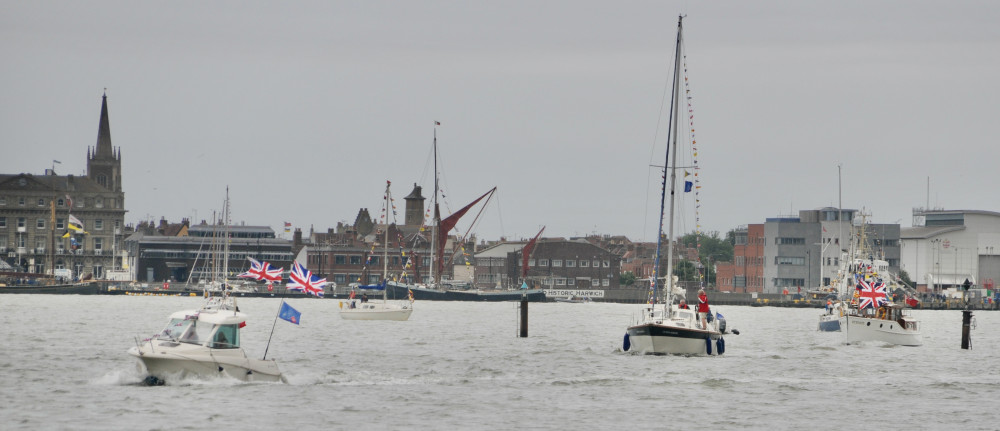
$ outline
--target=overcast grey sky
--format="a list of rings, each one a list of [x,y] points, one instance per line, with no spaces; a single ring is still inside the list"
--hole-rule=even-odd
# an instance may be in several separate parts
[[[361,206],[377,214],[385,180],[391,180],[402,218],[402,198],[419,182],[429,197],[432,180],[428,159],[436,120],[447,206],[453,211],[496,185],[499,198],[488,206],[475,232],[483,239],[531,237],[545,224],[547,237],[620,233],[636,240],[655,238],[659,173],[650,164],[662,164],[665,132],[661,107],[671,71],[677,16],[685,13],[685,38],[700,162],[702,231],[720,231],[805,209],[838,205],[838,164],[842,164],[843,207],[869,209],[875,222],[910,224],[912,206],[1000,211],[1000,152],[996,143],[1000,103],[1000,4],[991,1],[691,2],[649,1],[537,1],[107,2],[1,1],[0,11],[0,173],[41,173],[58,158],[58,173],[84,173],[86,148],[96,143],[102,89],[107,88],[113,145],[121,148],[128,223],[149,219],[209,219],[230,186],[235,221],[279,227],[283,221],[320,230],[354,219]],[[678,232],[694,230],[693,204],[685,203]]]

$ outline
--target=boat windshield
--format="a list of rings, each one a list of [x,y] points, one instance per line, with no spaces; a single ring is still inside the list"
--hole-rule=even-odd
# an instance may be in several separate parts
[[[171,319],[167,326],[157,335],[156,339],[178,341],[195,320],[183,319],[175,318],[177,319]]]
[[[209,339],[216,325],[208,323],[200,322],[195,318],[189,318],[185,319],[171,319],[167,326],[156,338],[164,340],[176,341],[193,344],[202,344]]]

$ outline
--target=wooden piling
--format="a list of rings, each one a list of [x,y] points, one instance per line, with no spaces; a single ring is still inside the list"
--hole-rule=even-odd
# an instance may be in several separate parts
[[[972,311],[967,309],[962,311],[962,330],[961,349],[970,349],[970,330],[972,315]]]
[[[524,338],[528,336],[528,302],[527,297],[522,297],[520,304],[520,337]]]

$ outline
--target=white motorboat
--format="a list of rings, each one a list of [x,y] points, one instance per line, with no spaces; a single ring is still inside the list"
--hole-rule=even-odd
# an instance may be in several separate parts
[[[210,377],[227,376],[250,382],[286,382],[274,360],[250,358],[241,347],[240,329],[244,326],[248,316],[240,311],[233,297],[229,296],[230,289],[223,289],[220,296],[211,296],[211,292],[206,289],[207,299],[200,309],[182,311],[172,314],[166,327],[156,335],[137,343],[127,352],[138,358],[148,374],[146,384],[162,384],[167,377],[177,376],[181,377],[192,376]],[[223,213],[226,229],[221,255],[223,264],[221,273],[214,274],[212,282],[217,284],[228,273],[229,239],[229,199],[228,188]]]
[[[909,293],[913,290],[901,282],[891,273],[888,261],[876,257],[867,239],[867,215],[862,214],[856,222],[852,236],[851,249],[844,257],[834,285],[844,300],[838,301],[824,314],[820,316],[819,330],[842,331],[845,335],[845,342],[849,344],[868,341],[907,346],[922,346],[921,323],[910,316],[909,311],[903,304],[892,303],[890,292],[901,289]]]
[[[166,378],[191,376],[210,377],[228,376],[242,381],[255,382],[286,382],[275,361],[250,358],[241,346],[240,329],[245,323],[248,316],[240,311],[231,297],[209,297],[203,308],[173,313],[163,331],[129,349],[128,353],[138,358],[148,374],[147,383],[161,384]]]
[[[673,298],[676,283],[673,273],[673,248],[675,199],[677,183],[677,158],[678,136],[680,125],[681,96],[686,92],[681,88],[682,52],[683,45],[682,28],[683,15],[678,22],[673,81],[672,98],[670,103],[671,115],[668,135],[671,135],[667,146],[666,157],[670,164],[664,163],[664,171],[661,193],[659,230],[651,288],[650,304],[644,307],[638,320],[628,326],[623,344],[623,350],[649,354],[711,355],[724,353],[725,347],[723,336],[726,330],[721,313],[715,318],[710,310],[704,326],[694,311],[673,305]],[[664,207],[669,189],[669,229],[667,235],[663,231]],[[666,276],[660,276],[661,246],[666,240]],[[664,292],[661,299],[657,292]]]
[[[863,342],[878,342],[889,344],[907,346],[922,346],[922,338],[919,321],[912,318],[903,306],[889,303],[876,309],[866,308],[850,308],[846,314],[840,318],[841,329],[845,334],[845,339],[848,344]]]
[[[391,182],[387,181],[386,184],[384,213],[383,214],[385,222],[384,231],[383,254],[382,258],[383,266],[382,284],[359,287],[363,289],[377,289],[382,291],[382,297],[380,301],[368,302],[366,295],[364,300],[354,298],[353,290],[348,302],[340,301],[340,317],[345,320],[382,320],[403,321],[408,320],[413,310],[413,301],[411,293],[408,301],[389,301],[387,297],[388,262],[389,218],[390,211],[393,207],[390,190]]]

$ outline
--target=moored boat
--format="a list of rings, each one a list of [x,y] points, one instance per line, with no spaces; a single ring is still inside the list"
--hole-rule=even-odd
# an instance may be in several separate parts
[[[381,284],[360,286],[363,289],[381,290],[382,296],[381,301],[369,302],[365,294],[365,300],[358,300],[354,298],[356,292],[352,291],[350,301],[340,303],[340,317],[345,320],[382,320],[403,321],[408,320],[413,311],[413,296],[408,294],[409,302],[401,301],[392,301],[388,300],[386,285],[388,278],[389,215],[395,213],[390,211],[392,207],[391,182],[386,180],[386,188],[384,196],[383,219],[385,221],[382,258],[383,268],[382,280]]]

